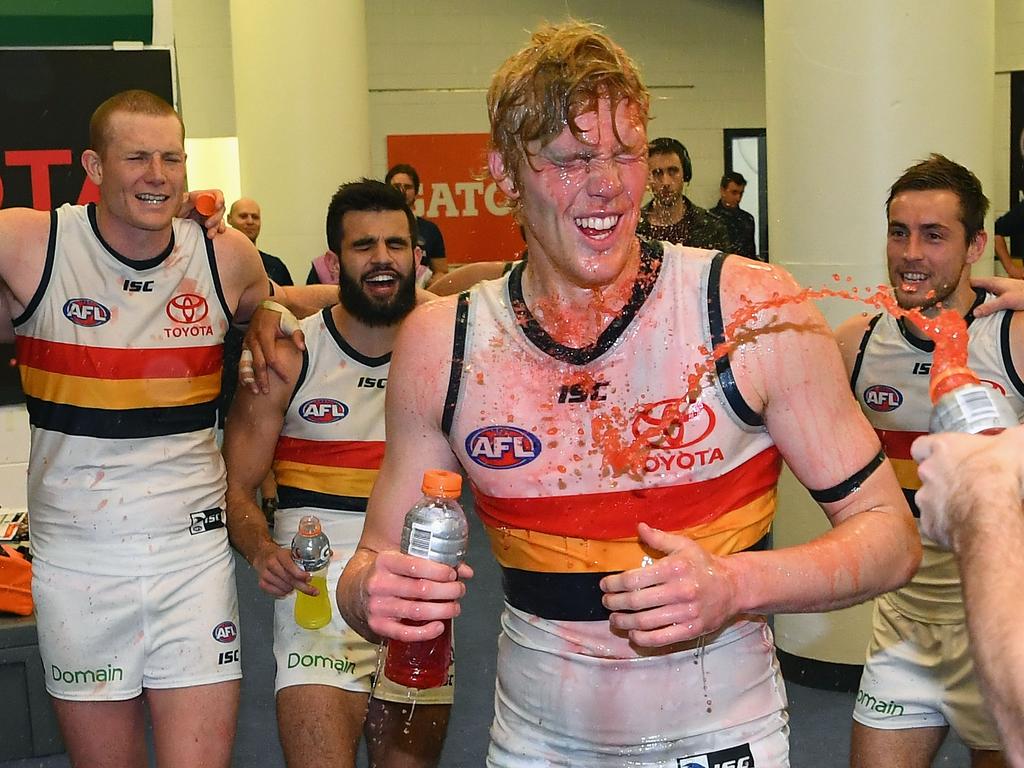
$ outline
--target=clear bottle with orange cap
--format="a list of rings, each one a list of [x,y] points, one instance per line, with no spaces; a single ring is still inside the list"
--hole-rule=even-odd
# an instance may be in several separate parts
[[[951,366],[934,371],[930,383],[929,392],[933,405],[929,428],[931,433],[948,432],[958,432],[972,434],[994,434],[1018,423],[1015,412],[1006,397],[993,387],[983,385],[975,373],[968,368]]]
[[[327,568],[332,556],[332,552],[328,538],[322,529],[321,522],[316,516],[308,515],[302,517],[292,542],[291,553],[293,561],[306,572],[312,574],[311,585],[319,590],[319,595],[313,596],[297,591],[294,612],[296,623],[306,629],[317,630],[329,624],[332,616],[331,600],[327,586]]]
[[[405,553],[457,568],[464,560],[468,544],[468,522],[458,500],[461,494],[462,478],[457,473],[441,470],[429,470],[424,475],[421,488],[424,495],[406,515],[402,533],[401,550]],[[391,680],[405,686],[420,689],[442,686],[447,681],[452,652],[451,623],[450,619],[444,621],[444,632],[432,640],[410,643],[394,640],[388,642],[385,675]]]

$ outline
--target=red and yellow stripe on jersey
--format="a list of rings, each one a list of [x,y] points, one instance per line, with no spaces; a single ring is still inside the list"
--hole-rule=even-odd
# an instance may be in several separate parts
[[[496,558],[502,567],[506,598],[511,605],[539,616],[570,620],[594,620],[606,617],[598,583],[605,575],[642,566],[645,556],[659,558],[663,553],[646,550],[638,539],[637,526],[641,521],[664,531],[689,537],[714,555],[730,554],[753,546],[768,533],[776,508],[776,487],[781,467],[778,450],[773,446],[726,473],[704,481],[671,486],[550,498],[501,499],[487,496],[474,487],[476,509],[484,523]]]
[[[150,349],[129,348],[115,349],[52,341],[29,336],[19,336],[16,341],[16,351],[21,369],[21,379],[33,425],[63,433],[94,437],[151,437],[209,427],[220,389],[222,362],[222,345]]]
[[[921,516],[914,500],[915,493],[921,486],[917,463],[911,456],[911,445],[917,438],[926,434],[925,432],[876,429],[886,455],[889,459],[909,505],[915,517]]]
[[[384,452],[384,442],[351,440],[339,441],[312,440],[282,436],[277,443],[273,464],[281,507],[313,507],[346,511],[365,511],[367,501],[379,471]]]

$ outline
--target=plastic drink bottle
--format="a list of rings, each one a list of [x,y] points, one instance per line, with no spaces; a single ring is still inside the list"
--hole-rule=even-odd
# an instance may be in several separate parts
[[[315,516],[309,515],[301,518],[297,532],[292,540],[291,553],[294,562],[305,571],[312,574],[311,585],[320,591],[316,598],[296,590],[296,596],[294,612],[296,623],[304,628],[314,630],[319,629],[330,623],[332,614],[331,603],[326,581],[327,567],[332,554],[328,538],[322,530],[320,520]]]
[[[957,432],[973,434],[994,434],[1018,424],[1016,415],[1006,397],[996,389],[983,385],[971,369],[960,367],[944,371],[931,381],[930,390],[933,407],[929,428],[931,433],[948,432]]]
[[[463,562],[468,544],[468,523],[458,500],[461,493],[462,477],[456,473],[440,470],[430,470],[425,473],[422,485],[423,497],[406,515],[402,533],[401,548],[404,553],[449,565],[454,568]],[[446,619],[443,634],[431,640],[409,643],[389,639],[384,674],[391,680],[405,686],[420,689],[436,687],[446,684],[451,657],[451,619]]]

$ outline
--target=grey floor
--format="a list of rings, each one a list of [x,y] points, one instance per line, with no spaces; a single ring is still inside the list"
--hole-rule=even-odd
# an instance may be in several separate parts
[[[456,622],[458,665],[457,693],[449,733],[441,763],[442,768],[478,768],[484,765],[493,694],[495,644],[501,600],[500,575],[487,549],[486,536],[473,515],[470,561],[476,572],[464,602],[462,615]],[[277,768],[285,765],[277,739],[273,706],[272,601],[258,590],[255,579],[247,564],[238,558],[237,576],[241,608],[242,649],[244,672],[239,727],[232,766],[239,768]],[[818,768],[847,765],[852,694],[821,691],[789,683],[791,726],[791,761],[793,768]],[[969,762],[966,748],[951,734],[934,764],[944,766],[966,766]],[[0,768],[62,768],[70,765],[65,755],[1,762]],[[361,757],[360,768],[365,768],[365,757]]]

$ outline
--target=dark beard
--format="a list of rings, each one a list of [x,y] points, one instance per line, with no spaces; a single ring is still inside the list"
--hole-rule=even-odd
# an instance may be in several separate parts
[[[359,321],[371,327],[393,326],[399,322],[415,308],[416,298],[415,273],[411,272],[404,276],[400,276],[398,290],[390,301],[383,303],[374,300],[363,292],[360,281],[352,278],[342,266],[339,275],[339,293],[340,303],[349,314]]]

